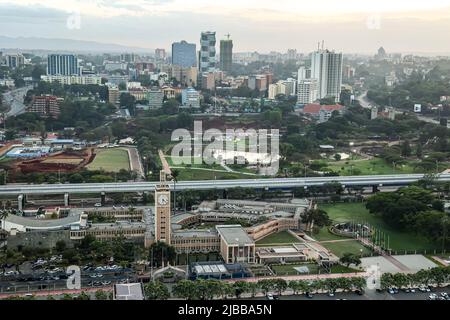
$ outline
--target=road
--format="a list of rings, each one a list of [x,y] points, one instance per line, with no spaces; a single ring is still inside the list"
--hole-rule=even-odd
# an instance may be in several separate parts
[[[348,186],[380,187],[405,186],[416,182],[425,176],[422,174],[414,174],[394,175],[352,176],[326,177],[294,178],[249,179],[226,180],[181,181],[177,183],[176,190],[198,190],[227,189],[239,187],[245,188],[264,189],[289,189],[297,187],[301,187],[320,186],[329,183],[337,182],[345,187]],[[160,182],[119,182],[117,183],[96,183],[74,184],[52,184],[30,185],[21,185],[17,184],[0,186],[0,194],[5,195],[24,195],[65,194],[100,193],[135,192],[154,191],[155,187]],[[450,182],[450,174],[440,174],[435,180],[445,182]],[[173,182],[168,183],[172,190],[174,186]]]
[[[25,95],[26,95],[27,91],[33,89],[33,86],[29,86],[21,88],[20,88],[10,91],[7,92],[3,94],[3,100],[7,106],[9,106],[10,110],[6,113],[6,118],[18,115],[22,113],[24,113],[26,107],[23,103]]]
[[[412,293],[400,292],[392,295],[386,292],[378,293],[374,290],[367,290],[363,295],[359,295],[354,293],[336,293],[334,297],[330,297],[326,294],[315,294],[312,298],[308,298],[304,295],[285,295],[280,297],[280,300],[339,300],[343,299],[348,300],[417,300],[427,300],[430,294],[431,293],[424,293],[420,292]],[[267,300],[267,297],[256,297],[255,298],[251,298],[248,300]],[[437,289],[434,293],[438,294],[441,292],[446,292],[449,290],[443,289]]]
[[[369,109],[373,106],[377,106],[378,105],[370,101],[367,97],[367,91],[365,91],[357,97],[357,99],[363,108]],[[418,114],[415,114],[418,119],[425,122],[435,124],[440,124],[440,122],[432,118],[423,116]],[[402,110],[395,109],[396,114],[402,114],[406,111]]]

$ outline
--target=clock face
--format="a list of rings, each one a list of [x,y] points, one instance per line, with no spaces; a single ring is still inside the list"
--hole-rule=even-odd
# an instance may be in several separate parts
[[[169,201],[169,199],[167,195],[160,195],[158,198],[158,203],[161,205],[167,205]]]

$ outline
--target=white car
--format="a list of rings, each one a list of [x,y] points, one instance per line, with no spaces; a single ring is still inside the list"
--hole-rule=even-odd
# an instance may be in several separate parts
[[[268,295],[267,293],[267,299],[270,300],[274,300],[274,299],[273,295],[269,293]]]
[[[102,204],[100,203],[96,203],[95,202],[94,207],[102,207]]]
[[[429,299],[432,300],[437,300],[438,298],[439,297],[435,294],[433,293],[429,295]]]

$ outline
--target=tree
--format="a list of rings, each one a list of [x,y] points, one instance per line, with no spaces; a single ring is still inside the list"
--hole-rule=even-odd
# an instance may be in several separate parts
[[[411,156],[412,152],[412,149],[410,144],[408,140],[405,140],[401,146],[401,154],[403,157],[407,157]]]
[[[331,220],[329,217],[327,212],[323,210],[319,209],[313,209],[309,210],[304,214],[302,218],[302,222],[310,225],[311,226],[313,225],[319,228],[320,228],[331,225]]]
[[[242,281],[238,281],[233,284],[233,290],[234,288],[236,298],[239,299],[241,295],[249,291],[249,283],[247,282]]]
[[[55,245],[55,249],[58,253],[62,253],[66,248],[66,242],[64,240],[60,240],[58,241],[57,241]]]
[[[344,253],[342,257],[341,257],[339,261],[348,267],[352,264],[356,265],[357,266],[361,264],[361,260],[357,255],[350,253]]]
[[[108,300],[108,295],[105,291],[101,290],[97,290],[95,293],[95,296],[96,300]]]
[[[182,280],[177,283],[174,286],[172,291],[174,296],[180,298],[190,300],[197,298],[196,294],[196,290],[194,282],[189,280]]]
[[[341,155],[337,153],[337,154],[334,155],[334,159],[337,161],[340,161],[341,159]]]
[[[158,281],[152,281],[147,284],[144,287],[145,296],[147,300],[167,300],[170,296],[170,294],[167,287],[162,283]]]

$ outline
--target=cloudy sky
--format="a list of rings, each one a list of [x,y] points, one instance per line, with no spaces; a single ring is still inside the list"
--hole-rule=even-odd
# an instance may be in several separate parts
[[[172,42],[182,40],[198,43],[201,31],[216,31],[219,39],[230,33],[235,44],[235,51],[284,51],[291,47],[303,52],[313,51],[319,41],[324,40],[327,47],[348,52],[373,52],[380,46],[384,46],[388,52],[450,52],[450,0],[302,0],[27,0],[0,0],[0,35],[15,37],[38,37],[88,40],[154,49],[158,47],[169,49]]]

